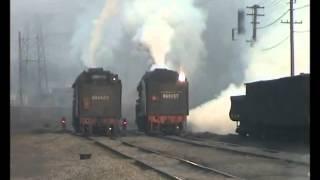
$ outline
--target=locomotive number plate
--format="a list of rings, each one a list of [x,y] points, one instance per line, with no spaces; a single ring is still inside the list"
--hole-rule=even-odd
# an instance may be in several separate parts
[[[99,96],[95,95],[90,98],[93,100],[108,100],[111,98],[108,96]]]
[[[163,93],[165,92],[161,93],[162,95],[161,94],[162,99],[169,100],[174,100],[179,99],[180,94],[179,93],[167,92]]]

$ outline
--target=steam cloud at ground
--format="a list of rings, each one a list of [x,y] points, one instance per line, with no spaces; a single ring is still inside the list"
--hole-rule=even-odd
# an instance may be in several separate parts
[[[245,90],[243,86],[238,87],[233,84],[231,84],[226,90],[222,91],[220,95],[216,99],[203,104],[191,110],[189,117],[188,117],[192,132],[193,131],[201,131],[199,132],[208,131],[213,132],[219,134],[228,134],[233,132],[235,128],[236,124],[232,121],[228,117],[231,104],[230,100],[230,96],[239,93],[245,94]]]

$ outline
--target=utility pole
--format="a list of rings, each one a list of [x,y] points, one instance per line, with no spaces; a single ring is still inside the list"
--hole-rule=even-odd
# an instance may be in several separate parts
[[[294,20],[293,13],[293,0],[290,0],[290,46],[291,62],[291,76],[294,76],[294,42],[293,27],[294,29],[293,24],[293,18]]]
[[[42,76],[41,71],[40,51],[40,39],[38,34],[36,37],[36,41],[37,55],[38,71],[38,89],[40,92],[41,94],[42,92],[42,88],[41,83],[42,85],[41,81],[42,77],[40,76]]]
[[[28,32],[26,36],[23,38],[22,39],[24,43],[23,46],[24,52],[23,57],[25,65],[24,68],[24,76],[25,82],[28,82],[28,85],[31,79],[30,78],[32,74],[33,70],[34,71],[32,67],[30,70],[30,63],[34,63],[38,62],[37,56],[33,54],[38,52],[36,51],[34,49],[34,41],[31,40],[34,39],[30,37]],[[26,96],[29,96],[30,90],[30,88],[28,87],[26,87]],[[37,43],[36,45],[36,49],[37,51]],[[31,81],[34,82],[36,81]],[[32,91],[34,91],[33,89]]]
[[[258,9],[259,9],[263,8],[261,9],[265,8],[260,6],[256,4],[250,7],[247,6],[246,8],[252,9],[254,11],[250,14],[248,14],[246,15],[253,16],[253,21],[251,22],[253,25],[253,30],[252,39],[247,41],[247,42],[251,42],[252,43],[251,46],[255,41],[256,43],[257,31],[257,24],[259,24],[259,22],[257,20],[257,16],[264,16],[264,14],[258,14]]]
[[[19,53],[18,57],[19,59],[19,93],[20,105],[23,106],[23,100],[22,85],[23,81],[22,83],[22,54],[21,39],[21,32],[18,32],[18,45],[19,51],[18,49]]]
[[[30,39],[34,39],[35,47],[34,46],[33,56],[36,56],[32,58],[27,57],[25,58],[26,68],[27,68],[29,63],[36,63],[37,65],[37,73],[36,73],[38,77],[37,80],[37,84],[39,93],[42,94],[43,92],[47,92],[48,88],[48,84],[47,75],[46,65],[45,52],[42,32],[41,32],[37,34],[35,38],[24,38],[25,42],[26,40],[25,48],[28,50],[29,44],[28,40]],[[28,54],[28,52],[27,50],[26,54]],[[26,77],[28,77],[27,74]]]
[[[43,33],[40,25],[39,30],[35,37],[28,37],[29,33],[28,33],[22,37],[19,31],[19,95],[21,105],[23,104],[24,106],[28,104],[27,100],[23,97],[28,97],[31,92],[32,96],[29,97],[35,97],[34,95],[38,96],[37,98],[41,99],[42,95],[48,93],[48,84],[47,75],[46,62],[44,42]],[[33,62],[35,66],[31,65],[30,74],[37,79],[29,81],[29,77],[28,68]],[[27,86],[26,82],[33,85]],[[32,101],[37,99],[32,99],[31,103],[32,102],[38,102],[36,101]],[[26,32],[29,32],[29,27]]]
[[[44,85],[44,92],[47,93],[48,91],[48,78],[46,64],[46,55],[45,48],[44,37],[41,24],[40,23],[39,32],[40,35],[39,40],[39,44],[41,48],[39,49],[40,51],[40,58],[42,59],[43,65],[41,67],[43,75]]]
[[[294,24],[302,24],[302,21],[298,22],[294,22],[293,11],[294,10],[293,7],[293,0],[290,0],[290,22],[288,20],[285,22],[281,21],[281,23],[285,23],[288,24],[290,23],[290,53],[291,59],[290,57],[291,67],[291,76],[294,76]]]

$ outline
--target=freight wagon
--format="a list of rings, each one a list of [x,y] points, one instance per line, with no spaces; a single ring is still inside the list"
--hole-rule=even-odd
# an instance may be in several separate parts
[[[309,82],[310,78],[309,74],[304,74],[292,77],[287,77],[274,80],[253,82],[246,84],[246,96],[231,96],[231,107],[229,115],[231,120],[236,121],[237,125],[236,132],[242,135],[248,135],[262,137],[277,137],[281,136],[292,137],[303,137],[309,140],[310,116],[310,96],[309,89],[310,85]]]

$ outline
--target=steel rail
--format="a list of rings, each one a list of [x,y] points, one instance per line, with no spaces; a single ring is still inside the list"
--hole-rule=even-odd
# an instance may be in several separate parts
[[[261,157],[263,158],[279,160],[287,162],[292,163],[303,165],[311,165],[307,162],[294,160],[286,158],[274,156],[272,156],[260,153],[250,152],[242,150],[235,149],[227,147],[224,147],[219,145],[205,144],[201,142],[194,142],[182,137],[174,138],[175,137],[165,136],[151,136],[153,137],[161,139],[169,140],[183,143],[188,144],[195,146],[200,147],[214,148],[219,150],[228,151],[234,153],[234,152],[240,154],[253,156],[257,157]],[[278,152],[274,150],[262,149],[261,150],[263,151],[275,153],[279,153]],[[226,143],[224,144],[228,144],[231,146],[242,146],[240,145],[230,143]],[[183,139],[178,139],[178,138],[182,138]],[[223,142],[218,142],[221,143]]]

